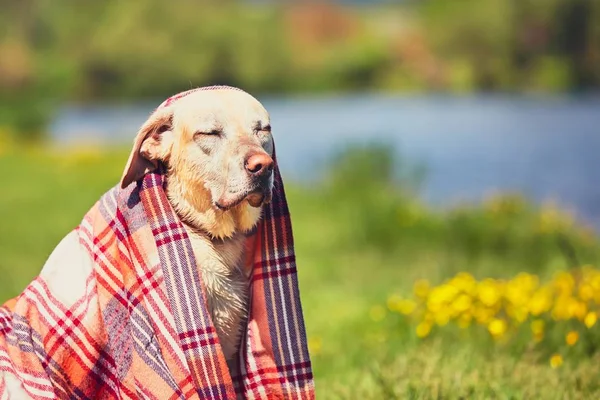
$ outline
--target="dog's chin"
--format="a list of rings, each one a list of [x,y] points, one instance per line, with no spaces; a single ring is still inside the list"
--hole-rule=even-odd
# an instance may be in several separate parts
[[[222,211],[226,211],[240,204],[245,201],[251,206],[255,208],[258,208],[267,203],[271,201],[271,192],[258,189],[250,192],[243,193],[237,196],[233,196],[229,198],[222,197],[218,200],[214,202],[215,206]]]
[[[255,192],[257,193],[252,193],[247,196],[245,200],[253,207],[257,208],[261,206],[264,202],[266,197],[264,193],[260,192]]]

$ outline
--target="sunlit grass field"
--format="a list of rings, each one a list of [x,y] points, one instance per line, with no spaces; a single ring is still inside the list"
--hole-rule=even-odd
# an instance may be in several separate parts
[[[319,399],[462,399],[467,398],[496,399],[588,399],[600,397],[600,357],[598,353],[600,323],[596,323],[600,292],[600,276],[594,267],[600,256],[600,243],[593,232],[550,204],[536,207],[516,195],[493,196],[479,204],[462,205],[444,213],[428,209],[413,194],[416,185],[409,172],[399,177],[395,174],[397,162],[383,146],[351,150],[333,159],[322,181],[308,186],[285,182],[293,220],[302,297]],[[0,201],[0,302],[19,293],[34,276],[62,237],[75,227],[100,195],[118,182],[128,153],[123,149],[102,149],[54,150],[43,148],[12,148],[0,152],[2,179]]]

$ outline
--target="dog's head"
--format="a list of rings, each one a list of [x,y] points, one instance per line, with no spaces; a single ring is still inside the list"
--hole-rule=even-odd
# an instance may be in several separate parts
[[[218,237],[227,237],[237,230],[250,230],[259,219],[261,205],[270,201],[273,184],[273,146],[269,115],[258,100],[241,90],[227,87],[217,87],[191,91],[180,97],[163,103],[142,126],[138,133],[121,181],[121,186],[125,187],[162,163],[167,167],[167,193],[171,202],[182,218]]]

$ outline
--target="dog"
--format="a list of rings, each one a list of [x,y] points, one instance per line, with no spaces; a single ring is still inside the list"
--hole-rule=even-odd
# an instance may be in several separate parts
[[[208,305],[226,360],[231,363],[237,353],[248,309],[249,272],[243,268],[245,234],[253,230],[260,218],[262,206],[270,201],[273,188],[273,144],[269,114],[259,101],[244,91],[228,87],[220,87],[207,90],[198,90],[164,107],[160,107],[142,126],[137,135],[120,184],[124,188],[161,164],[166,165],[166,192],[169,200],[188,233],[205,287]]]
[[[214,86],[190,90],[171,97],[154,110],[138,132],[119,184],[108,190],[52,252],[38,276],[20,295],[0,306],[0,398],[78,398],[284,398],[314,399],[314,384],[299,293],[291,222],[282,180],[276,161],[269,114],[257,99],[237,88]]]

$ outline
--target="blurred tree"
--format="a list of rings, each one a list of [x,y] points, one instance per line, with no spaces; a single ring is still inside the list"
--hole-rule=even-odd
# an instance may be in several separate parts
[[[305,92],[379,90],[492,91],[597,89],[600,85],[600,2],[593,0],[462,0],[416,0],[365,7],[350,7],[335,3],[295,2],[262,4],[229,0],[224,2],[180,0],[177,5],[159,0],[140,0],[135,2],[78,0],[0,0],[0,125],[24,137],[34,138],[40,134],[57,106],[66,101],[124,101],[161,98],[186,88],[216,83],[237,85],[253,92]]]
[[[593,65],[591,58],[592,34],[594,11],[592,0],[571,0],[562,2],[556,11],[557,29],[555,42],[557,49],[568,58],[573,75],[573,84],[575,89],[582,89],[598,85],[598,65]],[[596,11],[598,11],[598,5],[596,5]],[[596,51],[600,50],[596,47]]]

